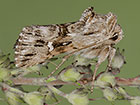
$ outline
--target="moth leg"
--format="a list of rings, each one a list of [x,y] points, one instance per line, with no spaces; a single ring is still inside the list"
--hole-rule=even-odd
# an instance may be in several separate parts
[[[54,70],[49,74],[47,78],[49,78],[61,67],[64,63],[72,54],[71,54],[64,56],[64,57],[59,65],[56,65],[58,66],[54,69],[56,70]]]
[[[111,62],[112,62],[114,55],[115,57],[116,49],[115,48],[111,48],[108,58],[108,63],[106,71],[107,73],[109,69],[110,71],[111,66]]]
[[[98,60],[95,66],[95,68],[93,74],[91,86],[91,92],[93,92],[94,84],[96,76],[96,73],[100,65],[104,60],[105,62],[105,59],[109,56],[110,50],[111,49],[110,46],[108,46],[104,48],[100,53],[98,57]]]
[[[49,60],[47,61],[55,66],[59,66],[57,64]]]

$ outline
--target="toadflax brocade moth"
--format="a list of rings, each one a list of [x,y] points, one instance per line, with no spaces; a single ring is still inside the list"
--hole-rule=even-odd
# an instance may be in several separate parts
[[[52,57],[62,53],[66,53],[68,54],[74,52],[74,54],[79,54],[84,57],[87,58],[92,59],[96,57],[98,57],[98,61],[97,63],[98,65],[102,62],[107,58],[108,58],[109,62],[111,61],[113,56],[114,56],[115,50],[112,46],[116,44],[123,38],[123,32],[119,24],[117,24],[117,19],[116,15],[115,15],[110,12],[108,14],[104,15],[93,12],[93,7],[89,7],[83,12],[81,17],[78,21],[62,24],[42,25],[35,25],[24,27],[19,35],[19,37],[15,45],[15,61],[16,67],[29,67],[35,65],[44,63],[46,60],[52,58]]]

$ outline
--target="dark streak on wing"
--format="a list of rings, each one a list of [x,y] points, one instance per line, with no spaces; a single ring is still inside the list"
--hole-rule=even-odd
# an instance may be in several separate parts
[[[39,43],[44,44],[46,42],[44,41],[40,39],[41,40],[36,40],[36,43]]]
[[[40,39],[41,40],[36,40],[36,45],[35,43],[34,47],[44,47],[45,41],[44,41]]]
[[[32,33],[27,33],[28,35],[32,35]]]
[[[21,34],[18,39],[15,45],[16,46],[15,51],[16,52],[15,57],[16,58],[15,63],[17,67],[27,67],[32,66],[38,64],[44,63],[47,60],[45,59],[49,59],[59,54],[71,51],[73,48],[74,50],[72,42],[71,37],[67,35],[69,32],[69,31],[67,27],[73,24],[75,24],[75,22],[71,23],[69,23],[57,25],[47,25],[43,27],[49,28],[48,29],[50,32],[48,36],[41,33],[43,32],[39,28],[43,26],[32,26],[24,27],[24,28],[21,33]],[[52,46],[55,48],[53,50],[49,52],[49,49],[48,42],[52,42]],[[52,39],[48,40],[46,40],[50,35],[50,38],[52,33]],[[56,31],[56,33],[53,33],[53,31]],[[54,36],[53,38],[53,34],[55,34]],[[38,29],[36,28],[38,27]],[[57,32],[56,30],[57,28]],[[22,52],[23,50],[23,54]]]
[[[24,59],[20,61],[25,62],[31,59]]]
[[[66,42],[54,42],[53,45],[54,49],[55,48],[63,46],[66,46],[72,43],[72,41],[68,41]]]
[[[84,35],[90,35],[95,33],[93,32],[89,32],[91,33],[84,33]]]
[[[114,41],[118,39],[118,35],[115,36],[111,38],[110,39]]]
[[[30,54],[26,54],[23,56],[31,56],[36,55],[32,53],[28,53]]]
[[[35,44],[34,47],[43,47],[43,45]]]
[[[64,37],[68,34],[66,33],[69,33],[66,25],[64,24],[57,25],[59,24],[56,25],[60,28],[59,29],[58,35],[62,37]]]
[[[24,46],[28,46],[28,44],[23,43],[20,45]]]

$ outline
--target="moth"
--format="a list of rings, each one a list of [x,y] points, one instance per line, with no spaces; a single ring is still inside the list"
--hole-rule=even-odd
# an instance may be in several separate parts
[[[98,58],[98,59],[94,72],[96,75],[96,72],[99,66],[104,60],[108,58],[109,64],[108,62],[108,67],[115,53],[115,49],[113,46],[119,42],[123,37],[123,32],[121,27],[117,22],[117,16],[110,12],[106,15],[100,14],[93,12],[93,7],[88,7],[82,14],[82,15],[78,21],[63,24],[41,25],[35,25],[24,27],[19,35],[19,37],[15,45],[15,61],[16,67],[29,67],[35,65],[44,63],[46,60],[50,59],[55,56],[62,53],[79,55],[86,58],[92,59],[96,57]],[[94,74],[93,78],[95,78]]]

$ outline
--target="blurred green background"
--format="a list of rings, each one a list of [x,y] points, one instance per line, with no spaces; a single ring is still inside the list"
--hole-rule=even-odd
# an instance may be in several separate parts
[[[107,14],[105,13],[112,12],[118,16],[118,23],[122,26],[124,33],[124,39],[116,46],[118,46],[122,49],[124,48],[126,52],[125,53],[127,63],[123,68],[118,76],[125,77],[132,77],[136,76],[140,74],[139,70],[140,50],[140,37],[139,33],[140,29],[140,0],[0,0],[0,49],[6,53],[11,53],[11,57],[13,60],[13,46],[16,41],[21,30],[24,26],[35,24],[33,25],[38,25],[56,24],[69,22],[78,20],[80,17],[83,10],[90,6],[94,6],[96,13]],[[104,100],[98,100],[100,101],[96,101],[90,102],[90,105],[94,104],[99,105],[113,105],[109,102]],[[128,92],[133,95],[140,95],[140,91],[137,90],[133,88],[127,88]],[[124,104],[129,105],[129,102],[125,101],[118,101],[114,103],[117,105],[122,105]],[[70,105],[67,101],[62,102],[58,105],[66,105],[64,104]],[[95,93],[93,94],[101,95],[101,92],[95,91]],[[7,103],[5,102],[0,102],[0,105],[7,105]],[[0,96],[3,97],[3,95],[0,91]]]

